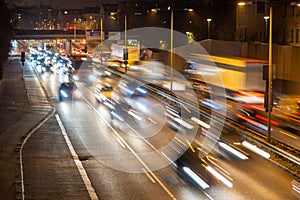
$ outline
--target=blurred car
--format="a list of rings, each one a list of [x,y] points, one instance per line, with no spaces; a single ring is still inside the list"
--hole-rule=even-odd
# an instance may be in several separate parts
[[[31,54],[31,56],[29,58],[30,62],[32,62],[37,61],[38,57],[38,54]]]
[[[203,189],[209,188],[209,187],[218,185],[223,184],[229,188],[232,188],[233,186],[232,178],[228,174],[224,173],[224,168],[220,164],[216,158],[205,150],[206,149],[192,143],[189,148],[175,161],[175,165],[177,172],[187,180],[202,188]]]
[[[38,57],[36,62],[34,62],[34,65],[39,73],[42,73],[47,70],[44,69],[46,69],[45,66],[45,61],[44,57]]]
[[[123,79],[125,80],[120,80],[117,86],[117,88],[120,94],[125,97],[125,96],[129,97],[130,96],[140,96],[147,95],[148,91],[147,90],[144,86],[139,84],[138,82],[134,81],[130,81]]]
[[[65,82],[61,84],[59,88],[59,100],[62,101],[66,99],[71,99],[78,98],[82,96],[81,92],[79,91],[74,82]]]
[[[104,85],[104,86],[98,83],[97,82],[95,89],[95,93],[94,95],[97,101],[97,102],[101,102],[101,103],[107,100],[110,100],[112,96],[113,88],[109,85]]]

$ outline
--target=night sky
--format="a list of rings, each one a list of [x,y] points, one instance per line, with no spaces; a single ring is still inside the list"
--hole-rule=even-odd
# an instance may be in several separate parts
[[[100,5],[100,2],[104,2],[100,0],[23,0],[27,6],[36,6],[40,4],[40,3],[43,5],[52,5],[52,7],[65,8],[76,8],[74,9],[80,8],[89,7]],[[110,1],[105,1],[108,2],[114,2],[114,0]]]

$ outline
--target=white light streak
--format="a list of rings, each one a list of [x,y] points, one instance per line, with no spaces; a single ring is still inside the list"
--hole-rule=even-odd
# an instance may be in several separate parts
[[[192,117],[191,120],[192,120],[200,125],[205,128],[209,129],[210,127],[210,125],[194,117]]]
[[[242,144],[243,145],[252,151],[267,159],[271,158],[270,157],[270,154],[266,152],[252,144],[246,141],[243,141]]]
[[[197,175],[189,168],[187,167],[183,167],[184,172],[192,178],[200,187],[204,189],[209,188],[209,185]]]
[[[193,126],[183,120],[179,118],[174,118],[174,122],[175,121],[188,129],[192,129],[193,127]]]
[[[238,151],[232,147],[222,142],[219,142],[219,145],[226,150],[235,155],[243,160],[247,160],[248,158],[247,156]]]
[[[223,176],[210,166],[207,166],[206,169],[219,180],[227,186],[227,187],[232,188],[233,186],[232,182],[231,182]]]

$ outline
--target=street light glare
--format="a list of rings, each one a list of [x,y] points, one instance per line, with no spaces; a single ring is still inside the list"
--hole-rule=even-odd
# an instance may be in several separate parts
[[[152,7],[151,12],[155,12],[155,13],[161,9],[159,8],[153,8]]]
[[[247,4],[244,2],[240,2],[239,1],[238,6],[245,6]]]
[[[211,22],[213,20],[209,18],[208,17],[207,22]]]
[[[191,8],[184,8],[184,11],[193,12],[193,9]]]

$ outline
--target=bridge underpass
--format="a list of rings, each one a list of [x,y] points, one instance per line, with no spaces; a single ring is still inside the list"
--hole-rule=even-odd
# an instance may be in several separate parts
[[[85,31],[81,30],[76,30],[76,32],[73,30],[65,30],[67,31],[61,30],[26,30],[14,29],[13,32],[12,39],[18,39],[16,40],[23,39],[25,40],[34,39],[74,39],[74,35],[76,39],[82,39],[86,38],[86,36]]]
[[[74,43],[74,40],[73,42],[71,41],[75,39],[78,40],[86,39],[86,36],[85,31],[80,30],[76,30],[76,32],[73,31],[75,30],[65,30],[67,31],[61,30],[24,30],[14,29],[13,32],[12,39],[16,40],[18,44],[18,51],[27,51],[29,46],[34,43],[31,41],[36,41],[35,45],[37,42],[38,46],[43,46],[44,49],[44,43],[49,43],[49,41],[52,41],[55,45],[56,50],[60,45],[62,45],[66,51],[65,54],[70,54],[72,51],[72,49],[80,48],[80,45]]]

